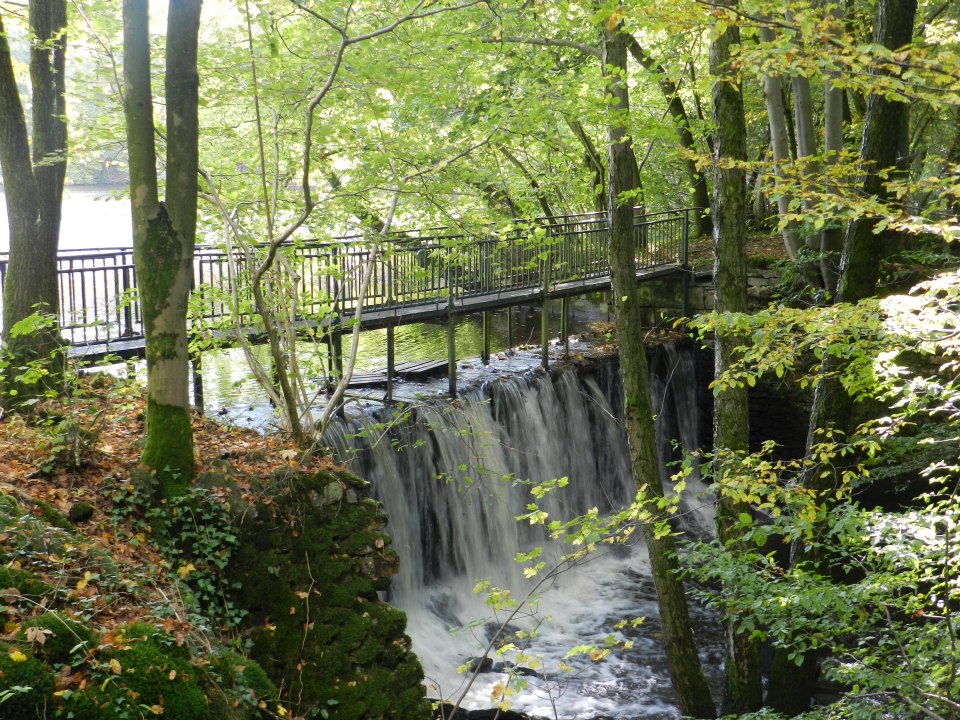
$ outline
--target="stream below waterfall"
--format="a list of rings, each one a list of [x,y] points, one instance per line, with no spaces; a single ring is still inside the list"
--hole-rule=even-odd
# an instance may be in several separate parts
[[[547,540],[541,527],[517,520],[533,500],[529,484],[567,477],[570,483],[535,502],[553,519],[564,520],[594,508],[604,514],[629,503],[635,494],[618,406],[620,389],[615,360],[607,358],[586,369],[528,373],[481,384],[452,404],[438,401],[420,406],[406,416],[385,424],[369,413],[332,427],[329,437],[336,455],[357,474],[369,480],[386,508],[401,565],[388,600],[408,612],[408,631],[423,664],[431,694],[472,708],[492,706],[504,683],[519,674],[526,688],[507,698],[514,709],[545,718],[677,718],[659,634],[658,613],[645,549],[639,538],[629,545],[601,546],[594,555],[537,589],[513,557],[541,545],[547,570],[572,548]],[[663,458],[675,457],[674,441],[689,449],[698,447],[698,391],[691,348],[659,347],[651,359],[652,392],[657,410],[658,444]],[[686,532],[708,536],[712,523],[712,503],[696,481],[688,483],[679,514]],[[718,677],[723,648],[712,617],[692,607],[706,670]],[[524,603],[515,617],[487,605],[487,594],[473,592],[479,580],[510,590],[511,598]],[[588,654],[567,657],[573,647],[633,641],[630,650],[615,650],[599,662]],[[476,666],[494,639],[497,646],[511,641],[518,649],[491,655],[470,685],[471,673],[456,670],[465,664]],[[636,629],[614,629],[620,621],[645,618]],[[493,637],[505,622],[504,636]]]

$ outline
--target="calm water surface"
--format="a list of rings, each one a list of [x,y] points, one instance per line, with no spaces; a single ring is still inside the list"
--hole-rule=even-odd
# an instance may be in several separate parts
[[[67,186],[64,191],[60,244],[60,249],[91,249],[109,247],[130,247],[132,243],[132,228],[129,201],[118,196],[125,186],[84,185],[80,186]],[[9,231],[6,218],[6,196],[0,188],[0,252],[7,252],[9,248]]]

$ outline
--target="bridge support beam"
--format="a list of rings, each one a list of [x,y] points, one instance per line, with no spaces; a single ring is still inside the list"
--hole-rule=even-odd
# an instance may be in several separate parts
[[[490,342],[491,320],[490,311],[482,311],[482,343],[481,356],[482,364],[485,366],[489,365],[490,361]]]
[[[448,308],[447,337],[448,373],[448,384],[449,394],[451,398],[457,398],[457,385],[456,328],[456,315],[454,309],[453,295],[449,297]]]
[[[541,352],[541,360],[543,369],[547,370],[549,366],[549,301],[545,293],[541,307],[541,326],[540,331],[542,351]]]
[[[561,327],[560,331],[564,346],[564,357],[569,357],[569,336],[570,332],[569,325],[570,299],[568,295],[561,298]]]
[[[507,306],[506,310],[507,318],[507,340],[508,350],[513,349],[513,306]]]
[[[387,353],[387,362],[386,375],[387,379],[386,388],[386,402],[393,402],[393,387],[395,371],[394,325],[391,324],[386,327]]]

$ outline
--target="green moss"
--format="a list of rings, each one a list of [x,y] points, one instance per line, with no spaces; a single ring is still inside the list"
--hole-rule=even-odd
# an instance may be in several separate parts
[[[0,567],[0,589],[14,588],[23,596],[36,603],[40,602],[44,598],[53,598],[57,591],[51,586],[30,572],[12,567]]]
[[[93,516],[95,509],[92,504],[80,501],[74,504],[70,509],[68,515],[68,519],[73,523],[78,523],[85,522]]]
[[[151,364],[160,360],[166,360],[177,359],[179,352],[178,343],[181,337],[176,333],[170,332],[154,332],[147,342],[146,351],[146,360]]]
[[[231,578],[241,583],[237,602],[251,613],[249,634],[254,644],[251,655],[260,662],[289,699],[301,701],[295,712],[322,706],[332,718],[416,720],[429,717],[429,705],[423,698],[422,671],[404,632],[406,619],[402,612],[378,600],[377,591],[386,587],[398,564],[388,536],[382,531],[387,520],[379,504],[370,499],[366,483],[348,474],[317,473],[311,476],[279,477],[264,491],[271,502],[245,514],[246,522],[240,527],[241,544],[230,565]]]
[[[53,506],[43,500],[33,499],[33,502],[40,511],[40,517],[50,525],[71,532],[75,529],[73,524]]]
[[[124,720],[131,717],[127,711],[128,699],[124,699],[117,686],[106,680],[103,685],[93,684],[89,685],[82,690],[68,689],[58,697],[56,707],[57,716],[77,720]]]
[[[200,674],[183,656],[187,651],[178,649],[173,639],[146,625],[137,623],[121,630],[123,644],[101,654],[105,671],[109,668],[111,678],[100,686],[114,685],[118,693],[110,692],[113,697],[135,697],[137,705],[162,706],[164,720],[206,720],[211,717],[207,700],[200,683]],[[119,663],[120,672],[116,673],[116,665],[111,666],[112,659]]]
[[[69,664],[80,658],[96,645],[96,635],[91,629],[81,623],[70,619],[55,611],[50,611],[29,619],[22,624],[17,634],[17,638],[25,642],[28,640],[28,630],[32,628],[40,628],[44,630],[45,639],[42,644],[37,643],[33,645],[34,651],[38,656],[52,665]]]
[[[137,249],[137,267],[149,268],[148,272],[138,273],[138,286],[144,321],[150,329],[156,318],[168,304],[170,294],[175,284],[183,253],[180,241],[173,227],[165,206],[161,203],[156,217],[149,220],[145,240]]]
[[[54,675],[39,659],[34,656],[27,645],[0,643],[0,698],[5,693],[9,693],[0,704],[0,720],[28,720],[44,718],[48,699],[54,688]]]
[[[191,420],[189,408],[167,405],[148,398],[146,419],[147,427],[146,441],[141,458],[143,463],[157,471],[157,491],[160,497],[172,497],[183,495],[189,486],[194,474],[194,459]]]
[[[214,686],[208,692],[211,702],[211,715],[219,720],[255,720],[261,717],[259,702],[265,702],[271,707],[275,707],[280,692],[267,676],[266,672],[253,660],[228,650],[213,658],[209,676]]]

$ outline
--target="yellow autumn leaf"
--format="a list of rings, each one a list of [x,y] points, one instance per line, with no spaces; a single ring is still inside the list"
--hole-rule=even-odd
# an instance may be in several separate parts
[[[608,18],[608,31],[613,32],[617,26],[617,25],[623,17],[623,10],[619,8]]]
[[[288,716],[288,711],[282,706],[278,705],[277,708],[277,715],[282,718]]]
[[[164,707],[158,704],[154,704],[149,707],[150,712],[156,715],[162,715],[164,712]]]
[[[177,573],[178,577],[182,580],[186,578],[190,573],[196,570],[195,566],[191,563],[181,566],[177,569]]]
[[[169,673],[168,678],[172,681],[176,679],[177,675],[177,671],[172,669]]]
[[[604,649],[600,650],[595,648],[590,651],[589,655],[591,660],[595,662],[598,662],[602,660],[610,654],[610,649]]]
[[[11,661],[16,662],[24,662],[27,660],[27,656],[19,650],[13,649],[9,651],[9,657]]]
[[[114,658],[115,659],[110,659],[109,664],[112,673],[119,676],[122,672],[122,666],[120,662]]]

